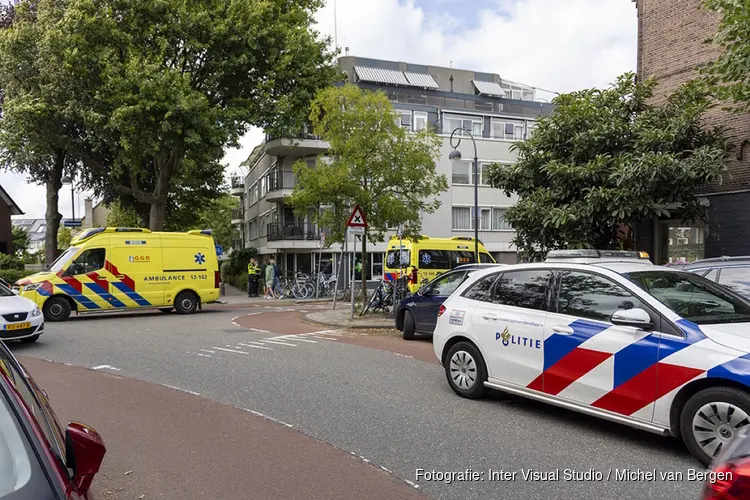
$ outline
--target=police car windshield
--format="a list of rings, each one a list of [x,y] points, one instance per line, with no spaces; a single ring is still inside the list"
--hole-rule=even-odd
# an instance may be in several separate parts
[[[55,260],[49,270],[50,272],[55,273],[62,271],[78,250],[78,247],[70,247]]]
[[[623,275],[683,318],[699,325],[730,323],[750,322],[750,302],[726,288],[700,276],[688,272],[651,270],[627,273]]]

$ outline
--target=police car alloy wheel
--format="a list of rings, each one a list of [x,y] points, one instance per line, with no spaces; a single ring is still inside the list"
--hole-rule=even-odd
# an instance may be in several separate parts
[[[680,429],[684,442],[693,455],[698,458],[700,462],[707,466],[736,435],[738,431],[744,427],[750,425],[750,395],[743,391],[728,387],[713,387],[698,392],[688,400],[683,409],[680,421]]]
[[[484,360],[475,345],[469,342],[459,342],[450,348],[444,361],[445,373],[452,390],[460,396],[471,399],[481,398],[486,394],[487,390],[483,383],[487,380],[487,373]]]

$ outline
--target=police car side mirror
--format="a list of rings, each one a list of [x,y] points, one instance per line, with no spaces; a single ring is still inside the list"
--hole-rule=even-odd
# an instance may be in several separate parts
[[[620,326],[633,327],[641,329],[650,329],[653,325],[650,315],[644,309],[638,308],[634,308],[630,309],[627,309],[615,311],[611,317],[610,322],[615,325]]]

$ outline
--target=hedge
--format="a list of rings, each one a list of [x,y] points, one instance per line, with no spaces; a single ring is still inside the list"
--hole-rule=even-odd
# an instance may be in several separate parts
[[[20,279],[35,273],[28,271],[13,269],[0,269],[0,277],[12,285]]]

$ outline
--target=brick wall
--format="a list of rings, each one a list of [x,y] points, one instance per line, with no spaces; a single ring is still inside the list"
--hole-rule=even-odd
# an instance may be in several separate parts
[[[696,75],[695,67],[712,59],[719,53],[719,48],[704,41],[715,34],[718,20],[717,14],[703,9],[701,0],[637,0],[639,33],[638,38],[638,75],[641,79],[650,76],[656,78],[659,84],[656,90],[656,99],[660,100]],[[745,146],[742,161],[736,158],[743,140],[750,139],[750,114],[731,114],[715,108],[707,117],[709,123],[726,126],[735,149],[728,164],[728,175],[722,183],[709,186],[704,190],[706,194],[750,189],[750,146]]]

